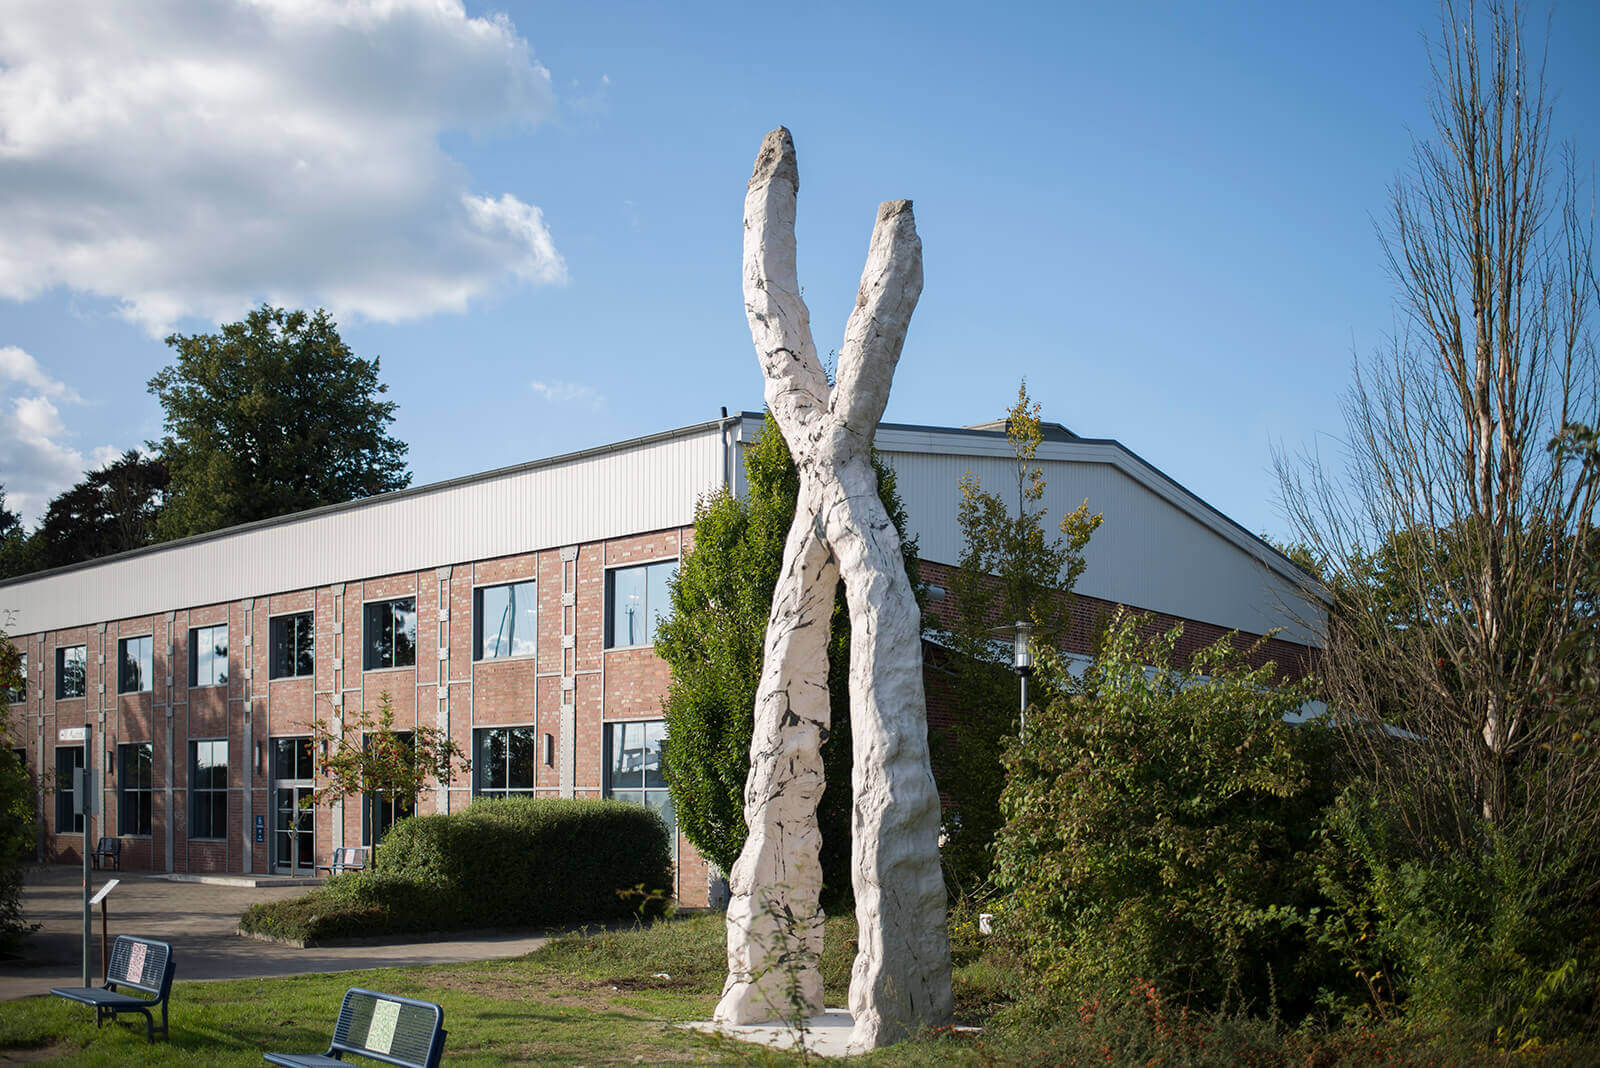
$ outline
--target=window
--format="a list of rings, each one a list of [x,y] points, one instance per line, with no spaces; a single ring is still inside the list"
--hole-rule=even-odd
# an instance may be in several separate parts
[[[75,797],[74,770],[84,768],[84,746],[70,747],[58,747],[55,751],[56,758],[55,777],[56,812],[56,831],[60,834],[84,832],[84,818],[81,811],[75,811]]]
[[[15,687],[7,687],[7,701],[14,704],[25,702],[27,693],[28,659],[25,651],[20,656],[18,671],[19,684]]]
[[[118,833],[129,835],[148,835],[152,833],[153,763],[153,744],[148,742],[118,745]]]
[[[191,813],[189,838],[227,838],[227,789],[228,767],[227,740],[221,739],[190,742],[190,805]]]
[[[228,663],[229,645],[228,626],[224,624],[194,628],[189,630],[189,683],[191,687],[220,686],[228,683]]]
[[[473,656],[475,660],[531,655],[535,652],[536,616],[536,587],[533,581],[477,588],[474,592],[473,632],[474,636]]]
[[[475,733],[476,759],[474,763],[475,793],[488,796],[531,795],[533,791],[537,744],[536,729],[531,727],[479,729]]]
[[[275,738],[272,743],[272,777],[277,780],[298,780],[309,781],[314,778],[311,738],[307,737]]]
[[[378,830],[377,841],[381,842],[382,838],[397,821],[415,815],[415,798],[384,795],[377,801],[377,812]],[[371,825],[372,819],[374,794],[363,794],[362,817],[362,846],[370,846],[374,844]],[[415,735],[411,732],[395,731],[394,735],[399,742],[409,750]],[[369,734],[364,737],[364,745],[370,748],[374,737]]]
[[[670,612],[669,581],[676,572],[678,561],[672,560],[634,567],[613,569],[606,575],[607,593],[606,648],[653,644],[656,628],[660,620]]]
[[[153,640],[151,636],[136,637],[118,640],[118,693],[137,693],[151,690],[153,682]]]
[[[313,613],[308,611],[291,615],[274,617],[269,620],[269,678],[312,676],[314,667],[313,640]]]
[[[363,608],[364,632],[364,670],[415,666],[417,623],[415,597],[366,603]]]
[[[644,804],[658,811],[670,830],[675,831],[675,821],[664,771],[664,755],[667,741],[665,721],[607,723],[606,732],[607,796],[619,800]]]
[[[56,651],[56,699],[81,698],[86,694],[86,645],[58,647]]]

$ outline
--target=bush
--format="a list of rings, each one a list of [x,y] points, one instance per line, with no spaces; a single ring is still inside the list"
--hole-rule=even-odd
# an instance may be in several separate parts
[[[622,802],[482,798],[460,813],[412,817],[395,823],[381,842],[378,870],[334,877],[327,885],[299,898],[253,906],[240,918],[242,931],[312,943],[338,938],[493,927],[530,927],[658,915],[664,910],[672,877],[667,827],[652,809]]]
[[[1006,749],[1005,825],[998,839],[996,879],[1012,896],[996,908],[1003,933],[1014,938],[1047,1002],[1082,1001],[1125,993],[1141,980],[1207,1011],[1230,1005],[1308,1010],[1331,971],[1331,957],[1307,937],[1306,921],[1318,903],[1309,861],[1327,778],[1315,772],[1324,748],[1321,729],[1284,723],[1309,697],[1308,683],[1278,687],[1274,668],[1248,669],[1226,639],[1198,653],[1188,668],[1173,664],[1179,630],[1150,641],[1137,637],[1138,618],[1122,613],[1112,620],[1095,664],[1077,681],[1053,662],[1041,680],[1051,697],[1030,713],[1027,740]]]

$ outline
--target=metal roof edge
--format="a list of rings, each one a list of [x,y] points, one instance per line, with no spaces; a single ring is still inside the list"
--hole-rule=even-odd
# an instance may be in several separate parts
[[[58,567],[0,579],[0,589],[148,555],[152,555],[227,537],[296,523],[318,517],[517,475],[544,468],[553,467],[719,430],[728,420],[713,419],[699,423],[581,450],[398,490],[369,497],[331,504],[223,528]]]

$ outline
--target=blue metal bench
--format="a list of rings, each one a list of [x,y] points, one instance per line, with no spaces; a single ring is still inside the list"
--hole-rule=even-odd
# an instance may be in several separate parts
[[[443,1009],[434,1003],[352,987],[345,993],[329,1049],[323,1054],[264,1053],[265,1061],[290,1068],[319,1068],[344,1065],[343,1054],[355,1054],[405,1068],[438,1068],[447,1032],[443,1029]]]
[[[120,864],[121,842],[119,837],[101,837],[92,855],[92,859],[95,869],[104,866],[113,866],[115,870],[120,871]]]
[[[120,934],[113,943],[104,986],[98,987],[52,988],[50,994],[95,1006],[97,1029],[106,1018],[129,1012],[140,1012],[147,1021],[147,1040],[153,1044],[156,1029],[151,1010],[159,1005],[162,1021],[159,1030],[163,1037],[168,1037],[168,1000],[175,969],[169,943]],[[154,999],[137,997],[119,991],[119,986],[154,995]]]
[[[365,871],[364,852],[360,847],[344,847],[335,850],[329,865],[318,865],[317,870],[329,872],[330,876],[348,872],[354,872]]]

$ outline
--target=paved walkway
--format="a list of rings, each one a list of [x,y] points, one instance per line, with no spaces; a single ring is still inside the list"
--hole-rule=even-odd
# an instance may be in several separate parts
[[[241,937],[234,933],[240,913],[251,904],[305,894],[306,886],[251,886],[172,881],[143,873],[95,871],[92,888],[97,891],[109,877],[122,880],[108,898],[109,935],[141,934],[173,943],[177,980],[245,978],[493,959],[523,955],[548,942],[549,935],[493,934],[453,940],[303,949]],[[0,961],[0,1001],[43,994],[52,986],[78,985],[81,980],[82,894],[81,867],[49,866],[28,872],[23,893],[24,919],[44,926],[34,934],[22,960]],[[100,918],[97,906],[93,918],[93,973],[98,984]]]

